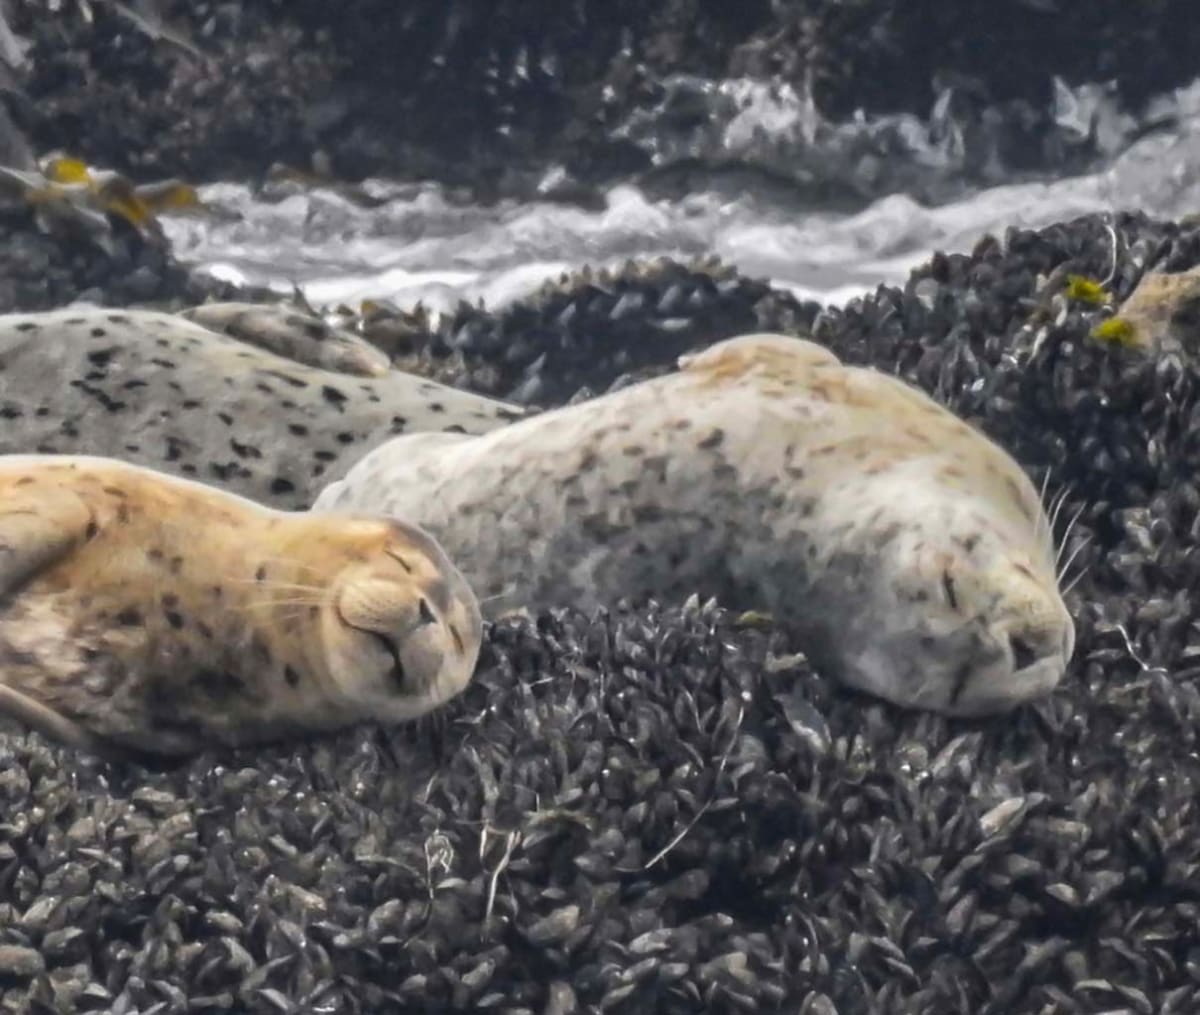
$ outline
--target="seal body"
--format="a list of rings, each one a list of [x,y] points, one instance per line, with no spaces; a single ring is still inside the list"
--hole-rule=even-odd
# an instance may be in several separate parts
[[[733,338],[680,361],[681,371],[477,436],[430,434],[396,438],[370,454],[317,498],[314,511],[384,511],[423,525],[442,543],[489,610],[571,604],[589,607],[648,597],[679,600],[696,591],[732,607],[764,609],[798,634],[800,647],[820,666],[849,684],[900,704],[960,715],[1002,711],[1051,690],[1060,679],[1073,648],[1074,629],[1058,590],[1050,529],[1036,491],[1018,465],[999,447],[920,392],[889,375],[846,366],[816,344],[774,334]]]
[[[59,739],[94,749],[113,748],[168,755],[189,753],[210,744],[250,744],[372,720],[394,722],[422,715],[461,691],[471,678],[480,646],[481,618],[474,594],[437,543],[417,527],[378,518],[317,516],[269,509],[223,491],[120,462],[83,456],[9,456],[0,458],[0,709]]]
[[[396,371],[377,377],[352,376],[301,364],[170,314],[148,311],[69,308],[45,313],[0,315],[0,453],[63,453],[113,457],[222,487],[275,507],[307,508],[319,490],[365,452],[395,434],[424,430],[481,433],[526,415],[526,410]]]
[[[377,377],[387,374],[391,368],[389,357],[379,348],[353,332],[332,326],[315,314],[281,304],[258,304],[239,302],[212,302],[181,311],[178,316],[252,345],[256,345],[300,363],[348,374]]]

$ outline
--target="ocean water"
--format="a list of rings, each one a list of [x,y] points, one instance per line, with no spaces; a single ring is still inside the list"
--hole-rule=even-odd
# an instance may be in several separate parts
[[[1057,87],[1054,123],[1064,150],[1086,153],[1059,171],[1033,176],[1006,171],[981,120],[956,116],[953,94],[944,94],[927,119],[901,116],[834,124],[825,121],[791,88],[745,81],[677,80],[674,84],[687,102],[706,111],[680,127],[668,106],[638,114],[615,131],[645,148],[656,168],[646,179],[616,184],[603,195],[602,207],[585,209],[548,199],[481,206],[464,202],[438,185],[370,180],[354,188],[281,184],[256,192],[242,183],[214,183],[201,189],[212,215],[170,217],[164,223],[179,258],[225,279],[290,292],[297,285],[317,307],[377,299],[439,311],[465,300],[497,308],[582,265],[618,265],[627,259],[665,255],[683,259],[714,254],[744,273],[825,303],[840,304],[883,283],[899,283],[935,250],[967,251],[986,233],[1002,236],[1006,226],[1037,227],[1086,213],[1137,210],[1172,219],[1200,210],[1200,82],[1157,99],[1138,121],[1116,109],[1105,86]],[[560,171],[551,169],[544,182],[549,194]]]

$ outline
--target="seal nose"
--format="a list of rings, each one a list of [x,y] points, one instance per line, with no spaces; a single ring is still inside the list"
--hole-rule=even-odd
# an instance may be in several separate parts
[[[1053,661],[1065,664],[1068,654],[1065,650],[1069,639],[1069,632],[1061,632],[1056,628],[1048,630],[1030,630],[1026,629],[1008,632],[1007,639],[1014,671],[1021,672],[1035,666]]]

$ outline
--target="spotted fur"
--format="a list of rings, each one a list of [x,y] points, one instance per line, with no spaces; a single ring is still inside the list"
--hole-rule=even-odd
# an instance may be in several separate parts
[[[1074,630],[1058,589],[1051,535],[1037,492],[1018,465],[1001,448],[917,390],[881,372],[844,366],[828,349],[783,335],[754,335],[732,339],[681,361],[681,371],[481,435],[427,434],[396,438],[370,454],[319,496],[313,509],[386,511],[422,524],[442,543],[491,610],[573,603],[586,608],[649,597],[679,601],[694,591],[738,607],[765,609],[796,632],[806,653],[845,682],[898,703],[959,715],[1001,711],[1050,690],[1060,680],[1073,647]]]
[[[0,453],[70,453],[119,458],[179,476],[215,484],[258,501],[283,508],[306,508],[324,484],[342,475],[359,456],[398,433],[429,431],[483,433],[525,415],[522,409],[396,371],[380,377],[353,376],[301,364],[169,314],[146,310],[67,309],[43,313],[0,315]]]

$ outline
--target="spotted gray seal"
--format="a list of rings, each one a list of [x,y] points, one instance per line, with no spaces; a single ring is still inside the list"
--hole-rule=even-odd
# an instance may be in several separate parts
[[[69,308],[42,313],[0,315],[0,453],[64,453],[110,456],[218,485],[264,503],[287,508],[307,508],[320,488],[370,448],[399,433],[430,430],[481,433],[527,414],[524,409],[396,371],[381,377],[357,377],[303,365],[165,312]]]
[[[0,710],[59,740],[104,753],[188,754],[211,744],[252,744],[374,720],[391,724],[422,715],[459,693],[471,678],[480,647],[481,619],[476,597],[439,545],[420,529],[395,520],[277,511],[209,486],[116,461],[89,456],[0,456]]]
[[[750,335],[724,341],[680,361],[680,371],[478,436],[431,434],[396,438],[373,451],[317,497],[314,511],[366,510],[390,513],[423,526],[440,541],[489,608],[611,604],[620,597],[682,599],[694,590],[731,606],[764,609],[793,631],[814,663],[853,686],[903,705],[960,715],[996,713],[1046,693],[1059,682],[1073,649],[1074,628],[1059,591],[1051,531],[1036,490],[1016,463],[1001,448],[928,397],[893,376],[847,365],[815,343],[777,335]]]

